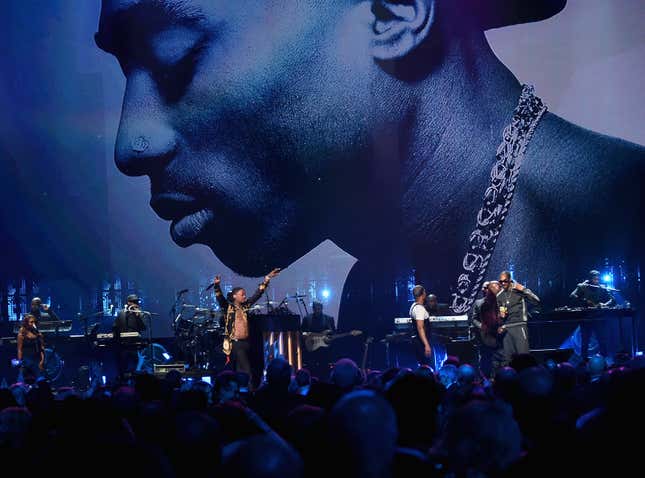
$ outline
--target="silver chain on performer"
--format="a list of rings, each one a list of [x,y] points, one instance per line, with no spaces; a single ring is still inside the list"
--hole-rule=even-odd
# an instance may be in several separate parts
[[[453,298],[451,309],[456,313],[465,313],[469,311],[476,298],[512,201],[521,164],[527,146],[540,119],[547,109],[540,98],[535,96],[533,86],[524,85],[510,124],[504,129],[502,141],[496,152],[496,161],[491,171],[491,182],[484,195],[483,204],[477,215],[477,225],[469,237],[468,250],[463,260],[463,270],[457,280],[456,293],[452,294]]]

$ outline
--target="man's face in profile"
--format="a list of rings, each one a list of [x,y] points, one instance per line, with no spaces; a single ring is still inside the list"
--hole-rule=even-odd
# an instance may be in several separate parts
[[[353,11],[341,8],[343,2],[244,0],[103,0],[97,45],[117,58],[127,80],[115,152],[116,164],[127,175],[148,175],[151,183],[151,206],[162,219],[170,220],[172,240],[183,247],[199,242],[210,246],[221,260],[241,274],[261,274],[269,266],[289,264],[324,240],[335,211],[326,209],[321,198],[356,194],[356,179],[349,180],[361,168],[351,162],[368,141],[370,87],[361,71],[368,70],[373,60],[360,48],[368,43],[368,26],[348,20]]]

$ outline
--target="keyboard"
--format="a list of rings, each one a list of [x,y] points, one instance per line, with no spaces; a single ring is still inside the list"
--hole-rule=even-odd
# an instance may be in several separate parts
[[[454,323],[468,323],[468,315],[464,314],[465,315],[442,316],[430,316],[429,321],[432,323],[449,323],[447,322]]]
[[[71,331],[72,327],[72,320],[60,320],[58,321],[41,321],[38,325],[38,331],[45,334],[50,333],[56,333],[67,332]],[[17,334],[21,326],[20,322],[13,324],[13,332]]]
[[[121,333],[120,334],[120,338],[123,339],[141,338],[141,334],[138,332],[123,332]],[[99,333],[96,335],[96,339],[100,341],[103,340],[111,340],[115,337],[113,333]]]

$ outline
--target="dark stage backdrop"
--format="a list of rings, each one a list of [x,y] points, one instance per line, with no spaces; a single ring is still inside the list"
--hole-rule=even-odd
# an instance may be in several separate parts
[[[634,304],[642,303],[641,260],[642,176],[645,112],[645,39],[642,1],[571,0],[563,11],[543,21],[522,24],[508,12],[472,13],[468,2],[418,2],[435,6],[423,33],[395,15],[375,18],[369,2],[159,1],[102,2],[73,0],[3,1],[0,27],[2,62],[0,80],[0,319],[16,320],[34,294],[44,297],[64,319],[121,306],[128,292],[139,293],[146,309],[159,313],[153,320],[154,336],[171,336],[170,313],[178,291],[187,288],[186,303],[214,306],[210,292],[203,292],[215,274],[222,274],[225,289],[239,284],[252,289],[274,265],[286,268],[268,289],[271,302],[301,294],[307,307],[319,299],[343,329],[360,328],[376,335],[389,330],[393,317],[407,314],[413,284],[422,282],[449,304],[501,134],[520,93],[503,65],[522,83],[532,84],[549,109],[528,149],[514,202],[486,276],[493,278],[505,267],[545,299],[547,308],[562,305],[563,297],[595,267]],[[415,48],[382,32],[399,28],[421,45]],[[450,26],[457,16],[445,3],[463,4],[464,25]],[[478,38],[474,25],[481,22],[494,57]],[[303,315],[303,304],[289,298],[288,308]]]

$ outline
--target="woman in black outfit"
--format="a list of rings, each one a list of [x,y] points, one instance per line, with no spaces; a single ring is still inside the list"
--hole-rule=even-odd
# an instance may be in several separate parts
[[[21,372],[18,380],[30,383],[35,382],[37,378],[43,375],[44,367],[45,352],[43,335],[36,329],[36,319],[34,315],[30,314],[26,314],[23,319],[22,324],[17,336],[17,358],[21,365]]]

